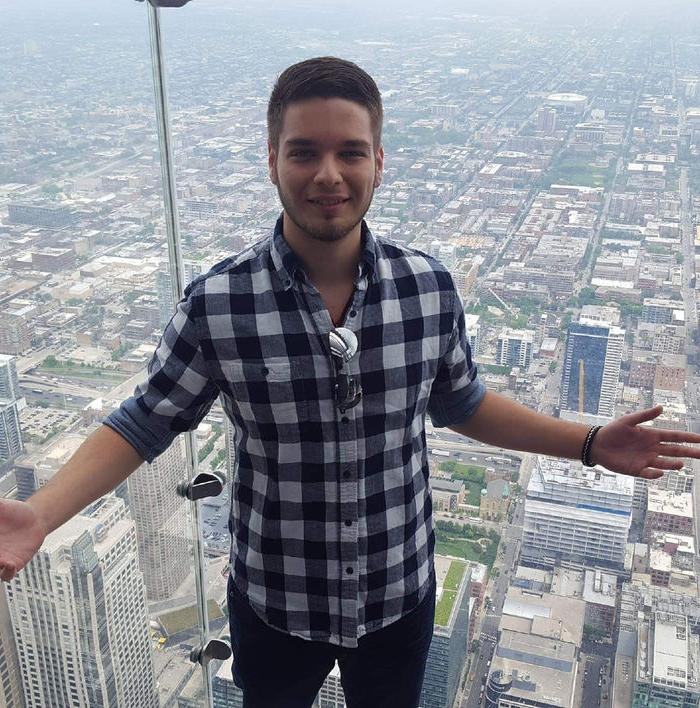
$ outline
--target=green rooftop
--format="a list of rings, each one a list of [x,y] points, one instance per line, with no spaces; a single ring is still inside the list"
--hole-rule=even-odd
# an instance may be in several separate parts
[[[456,560],[451,562],[450,567],[446,575],[444,583],[442,596],[436,605],[435,614],[435,624],[443,627],[447,627],[450,619],[459,588],[463,580],[467,564]]]
[[[199,625],[197,606],[192,605],[171,612],[163,613],[158,616],[166,636],[171,636],[180,632],[193,629]],[[222,618],[223,614],[217,602],[210,598],[207,603],[208,618],[210,621]]]

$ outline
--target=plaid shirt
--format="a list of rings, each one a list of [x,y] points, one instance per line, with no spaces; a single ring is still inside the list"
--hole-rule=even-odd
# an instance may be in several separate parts
[[[335,372],[327,340],[333,324],[320,296],[282,235],[280,218],[272,235],[221,263],[189,285],[150,362],[147,380],[104,422],[127,439],[147,462],[165,450],[178,433],[196,428],[218,395],[236,433],[236,462],[230,522],[232,533],[231,561],[236,585],[266,624],[297,636],[354,648],[362,635],[389,625],[416,607],[429,589],[433,562],[434,536],[424,424],[426,411],[437,428],[457,423],[471,416],[486,392],[472,362],[461,301],[449,272],[433,257],[372,235],[363,221],[361,261],[343,326],[353,329],[359,343],[358,353],[344,368],[360,380],[364,396],[358,405],[342,414],[333,399]]]

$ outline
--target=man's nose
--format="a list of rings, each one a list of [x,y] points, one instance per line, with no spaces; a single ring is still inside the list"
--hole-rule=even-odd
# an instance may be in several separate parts
[[[322,159],[318,167],[314,180],[315,183],[321,185],[334,185],[339,183],[342,181],[342,177],[334,156],[327,156]]]

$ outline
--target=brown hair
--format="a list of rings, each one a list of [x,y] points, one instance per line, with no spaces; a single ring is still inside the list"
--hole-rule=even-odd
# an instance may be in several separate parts
[[[317,57],[300,62],[289,67],[282,72],[276,82],[270,97],[267,111],[268,137],[274,147],[278,146],[285,110],[289,104],[313,98],[341,98],[355,102],[367,109],[370,117],[375,149],[380,146],[383,117],[383,109],[380,93],[375,82],[369,74],[352,62],[334,57]]]

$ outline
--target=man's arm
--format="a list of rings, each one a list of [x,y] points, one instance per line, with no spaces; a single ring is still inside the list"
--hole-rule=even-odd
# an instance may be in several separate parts
[[[510,399],[488,390],[474,413],[463,423],[448,427],[458,433],[494,446],[552,456],[572,459],[580,457],[583,445],[590,426],[558,419],[538,413]]]
[[[682,458],[700,459],[700,434],[641,425],[656,418],[664,411],[660,405],[622,416],[604,425],[593,439],[589,457],[593,463],[618,473],[652,479],[662,477],[664,470],[681,469],[685,464]],[[454,431],[494,446],[571,459],[580,459],[589,426],[550,417],[531,410],[494,392],[487,391],[475,411],[463,423],[447,426]]]
[[[66,464],[58,471],[50,481],[27,500],[45,527],[48,535],[93,502],[114,489],[144,462],[132,446],[120,435],[105,425],[101,425],[76,451]]]
[[[133,447],[117,433],[103,424],[78,449],[70,459],[48,483],[25,502],[0,498],[0,580],[9,581],[31,560],[43,543],[47,535],[59,527],[94,501],[115,488],[135,470],[143,461]]]

